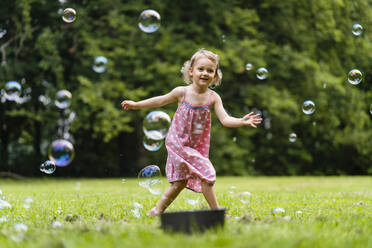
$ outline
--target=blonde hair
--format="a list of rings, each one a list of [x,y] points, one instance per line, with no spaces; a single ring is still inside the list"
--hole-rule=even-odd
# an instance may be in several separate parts
[[[189,72],[192,67],[197,59],[203,56],[207,58],[216,64],[216,68],[215,77],[212,81],[209,87],[213,88],[221,84],[222,77],[222,73],[220,69],[219,68],[219,56],[216,54],[210,51],[203,48],[201,48],[195,53],[193,55],[190,60],[187,60],[184,64],[181,69],[181,73],[183,74],[184,82],[188,84],[192,84],[192,81],[190,76],[190,72]]]

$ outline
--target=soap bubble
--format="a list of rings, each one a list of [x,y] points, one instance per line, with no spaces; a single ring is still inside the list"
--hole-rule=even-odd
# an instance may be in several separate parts
[[[48,160],[43,163],[42,163],[40,167],[40,171],[41,171],[47,174],[52,174],[56,169],[56,165],[53,161],[49,160]]]
[[[73,145],[68,141],[63,139],[59,139],[54,141],[50,147],[49,152],[49,159],[53,161],[54,162],[56,166],[62,166],[60,167],[66,166],[71,163],[74,157],[75,153]]]
[[[355,85],[359,84],[362,80],[362,74],[359,70],[355,69],[352,69],[348,74],[348,82],[351,84]]]
[[[193,206],[195,206],[199,204],[199,199],[197,198],[188,198],[190,197],[186,198],[187,203]]]
[[[147,189],[153,194],[161,194],[161,186],[162,182],[161,177],[161,172],[159,167],[155,165],[149,165],[144,168],[140,171],[138,175],[139,185]]]
[[[72,94],[67,90],[59,90],[56,95],[55,105],[60,109],[65,109],[69,107],[71,103]]]
[[[67,23],[71,23],[75,21],[76,19],[76,11],[72,8],[67,8],[63,11],[63,15],[62,17],[63,21]]]
[[[13,241],[17,242],[21,242],[24,238],[25,234],[28,230],[28,226],[22,223],[15,223],[13,227],[14,233],[10,236]]]
[[[295,133],[291,133],[289,136],[289,141],[293,143],[297,140],[297,135]]]
[[[6,29],[1,29],[0,27],[0,39],[4,37],[6,35],[7,31]]]
[[[171,117],[170,119],[169,115],[164,112],[160,111],[151,111],[146,117],[143,122],[143,130],[146,136],[151,139],[155,140],[159,140],[164,139],[168,131],[171,121]]]
[[[11,209],[12,207],[10,203],[4,200],[1,200],[0,198],[0,210],[3,209],[7,208]]]
[[[58,221],[54,220],[53,220],[51,224],[53,228],[58,228],[62,227],[62,223]]]
[[[256,77],[261,80],[263,80],[267,78],[268,76],[268,70],[266,68],[262,67],[261,67],[257,69]]]
[[[370,106],[370,114],[372,114],[372,103]]]
[[[24,200],[24,204],[23,205],[25,209],[29,209],[32,203],[33,203],[33,199],[32,198],[28,196],[28,198],[27,196]]]
[[[139,21],[139,27],[143,32],[148,33],[152,33],[158,30],[160,26],[160,20],[161,18],[159,13],[158,12],[154,10],[148,9],[149,10],[145,10],[140,14]]]
[[[248,63],[247,63],[245,67],[246,70],[249,71],[253,68],[252,64]]]
[[[363,28],[360,24],[354,24],[352,28],[352,33],[356,36],[360,36],[362,34]]]
[[[240,192],[239,199],[243,204],[249,204],[251,199],[251,195],[253,195],[249,192],[242,192],[241,194]]]
[[[315,105],[313,101],[309,100],[305,100],[307,101],[304,101],[302,108],[302,110],[305,114],[309,115],[314,113],[315,109]]]
[[[141,216],[142,209],[143,207],[140,203],[136,202],[134,202],[133,205],[133,209],[131,209],[131,210],[133,217],[138,218],[142,217]]]
[[[92,67],[93,70],[97,73],[102,73],[106,71],[106,66],[108,62],[107,58],[103,56],[99,56],[95,57],[93,66]]]
[[[231,194],[235,194],[236,186],[235,186],[231,185],[233,186],[229,186],[229,191],[227,191]]]
[[[157,151],[161,148],[163,144],[163,140],[155,140],[148,137],[149,136],[144,135],[143,140],[143,144],[146,150],[147,149],[149,151]]]
[[[275,216],[279,216],[277,215],[284,216],[285,212],[286,211],[282,208],[276,207],[272,209],[272,214]]]
[[[5,95],[4,95],[7,100],[12,101],[16,101],[20,96],[22,89],[21,85],[19,82],[13,81],[8,81],[5,85]]]

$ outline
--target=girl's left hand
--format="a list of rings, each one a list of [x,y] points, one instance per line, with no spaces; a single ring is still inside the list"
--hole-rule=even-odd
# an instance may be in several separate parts
[[[252,112],[248,113],[250,114],[245,115],[242,119],[243,125],[249,125],[255,128],[257,127],[256,125],[260,124],[262,120],[262,118],[260,118],[260,114],[255,114]]]

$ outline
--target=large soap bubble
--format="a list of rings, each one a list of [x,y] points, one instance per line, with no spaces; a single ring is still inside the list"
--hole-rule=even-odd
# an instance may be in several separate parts
[[[65,109],[69,107],[71,103],[72,94],[67,90],[59,90],[56,95],[55,104],[58,108],[63,109]]]
[[[61,167],[69,165],[73,159],[75,154],[74,148],[72,144],[69,141],[61,139],[60,139],[53,141],[49,149],[49,159],[53,161],[54,162],[56,166],[60,166]]]
[[[160,19],[161,19],[160,15],[157,11],[149,9],[148,10],[144,10],[140,15],[139,20],[139,28],[144,32],[148,33],[152,33],[158,30],[160,26]]]
[[[147,189],[153,194],[161,194],[161,189],[162,183],[161,176],[161,172],[159,167],[155,165],[149,165],[144,168],[140,171],[138,175],[139,185]]]
[[[143,122],[143,130],[146,136],[151,139],[155,140],[159,140],[164,139],[168,131],[171,121],[171,117],[170,119],[169,115],[164,112],[160,111],[151,111],[146,117]]]
[[[4,95],[7,100],[12,101],[16,101],[20,96],[22,89],[21,85],[19,82],[13,81],[8,81],[5,85],[5,95]]]

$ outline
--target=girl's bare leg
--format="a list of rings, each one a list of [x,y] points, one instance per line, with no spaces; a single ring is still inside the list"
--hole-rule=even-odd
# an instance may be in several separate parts
[[[186,187],[187,183],[186,179],[182,181],[179,181],[173,182],[169,188],[166,191],[158,202],[155,208],[154,208],[147,214],[150,215],[156,215],[162,212],[169,206],[182,190]]]
[[[218,209],[219,207],[216,197],[213,187],[213,185],[208,183],[204,181],[202,181],[202,192],[209,205],[211,209]]]

